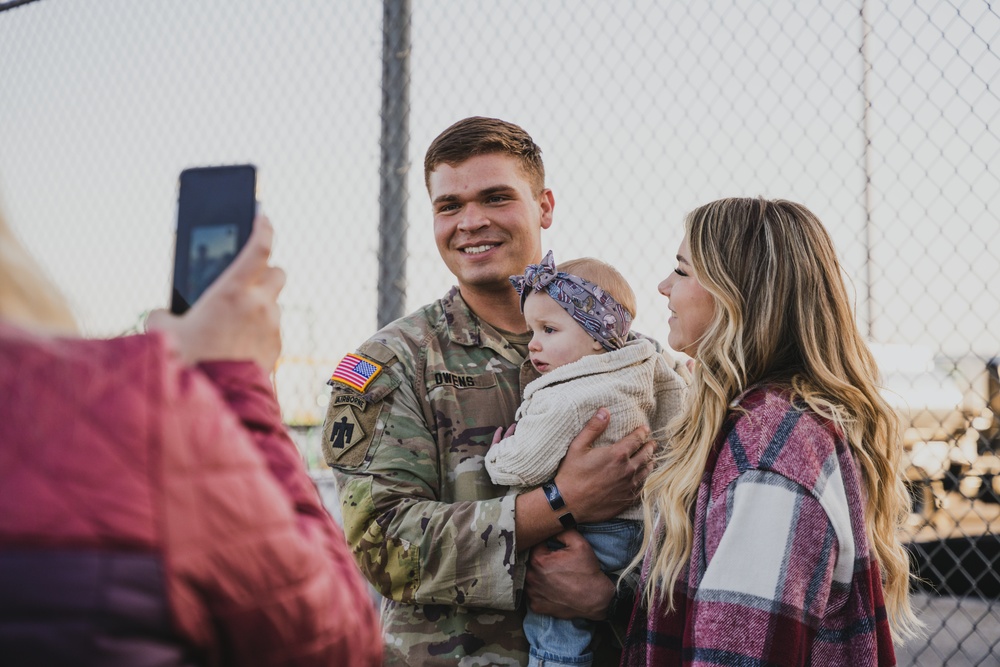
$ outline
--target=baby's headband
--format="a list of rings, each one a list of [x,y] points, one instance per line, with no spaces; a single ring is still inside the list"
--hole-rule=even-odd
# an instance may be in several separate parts
[[[548,251],[541,263],[527,266],[524,275],[511,276],[510,280],[521,299],[522,313],[526,297],[533,291],[546,293],[552,298],[597,341],[608,351],[619,349],[625,345],[632,318],[627,311],[599,286],[573,274],[556,271],[552,251]]]

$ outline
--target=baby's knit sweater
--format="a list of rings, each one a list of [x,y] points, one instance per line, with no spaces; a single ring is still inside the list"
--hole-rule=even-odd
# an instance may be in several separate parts
[[[516,416],[517,426],[514,434],[493,446],[486,455],[486,468],[494,483],[511,487],[516,492],[535,487],[552,479],[571,442],[600,407],[608,408],[610,416],[608,428],[594,444],[596,448],[613,444],[644,424],[655,434],[679,411],[685,388],[684,382],[664,356],[658,353],[651,341],[639,339],[630,342],[622,349],[584,357],[554,370],[528,384]],[[637,505],[624,512],[619,518],[641,519],[641,509]]]

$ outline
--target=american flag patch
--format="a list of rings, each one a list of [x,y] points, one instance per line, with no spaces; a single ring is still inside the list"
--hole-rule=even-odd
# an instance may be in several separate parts
[[[328,383],[338,382],[346,385],[362,393],[381,371],[383,366],[364,358],[353,354],[347,354],[334,371]]]

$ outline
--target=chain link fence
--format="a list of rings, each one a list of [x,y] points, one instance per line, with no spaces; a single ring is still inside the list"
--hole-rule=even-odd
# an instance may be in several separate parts
[[[522,124],[542,147],[556,202],[555,223],[543,241],[562,258],[593,254],[619,267],[639,296],[638,329],[665,339],[667,312],[655,286],[671,270],[685,212],[718,196],[759,195],[801,200],[827,223],[855,291],[859,322],[874,344],[891,398],[904,421],[914,511],[907,537],[922,579],[915,599],[928,634],[901,649],[901,665],[1000,665],[1000,458],[1000,260],[1000,99],[1000,16],[987,0],[687,1],[549,0],[388,2],[404,19],[384,49],[383,4],[373,0],[305,1],[224,0],[61,2],[0,2],[0,192],[7,218],[67,293],[87,333],[104,337],[133,329],[147,309],[167,304],[177,173],[190,165],[253,162],[260,168],[260,199],[277,227],[276,259],[290,275],[283,297],[285,353],[275,377],[285,418],[295,429],[309,466],[321,470],[317,426],[325,410],[325,381],[337,360],[376,329],[385,284],[393,285],[405,313],[443,294],[452,282],[434,247],[421,167],[423,152],[440,130],[466,115],[498,116]]]

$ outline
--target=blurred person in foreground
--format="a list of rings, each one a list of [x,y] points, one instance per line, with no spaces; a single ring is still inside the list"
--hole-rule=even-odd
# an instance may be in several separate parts
[[[325,510],[283,425],[268,376],[281,350],[277,296],[285,282],[282,270],[268,265],[272,233],[270,222],[260,217],[243,252],[182,318],[158,310],[149,317],[151,333],[108,340],[81,339],[68,307],[0,218],[0,487],[0,662],[12,665],[80,666],[297,665],[377,665],[382,660],[376,618],[340,531]]]
[[[525,590],[534,611],[601,621],[610,618],[617,599],[615,581],[603,573],[590,545],[569,525],[610,519],[634,504],[652,457],[653,445],[644,426],[604,449],[591,446],[608,425],[608,411],[602,407],[573,440],[552,481],[550,495],[539,487],[514,496],[492,483],[483,461],[497,429],[512,424],[526,384],[540,376],[527,357],[531,334],[520,308],[520,297],[508,278],[542,259],[541,232],[553,223],[554,196],[545,184],[540,148],[521,127],[498,119],[475,117],[456,122],[432,142],[423,162],[438,252],[458,283],[441,298],[384,327],[339,364],[330,380],[333,390],[324,429],[324,453],[338,480],[345,532],[361,569],[384,597],[382,616],[387,665],[525,665],[529,649],[522,627]],[[595,630],[595,664],[615,664],[620,651],[606,623]],[[552,551],[543,542],[555,535],[567,548]],[[528,549],[537,545],[527,575]]]
[[[780,200],[724,199],[702,206],[688,215],[675,271],[658,286],[671,311],[669,345],[695,359],[694,374],[685,408],[669,427],[668,446],[660,455],[643,491],[647,550],[642,568],[645,596],[635,605],[622,665],[798,665],[867,667],[895,665],[893,639],[912,634],[918,624],[910,608],[908,558],[897,536],[909,504],[900,472],[901,445],[893,412],[879,394],[877,366],[857,327],[831,239],[818,219],[802,205]]]

